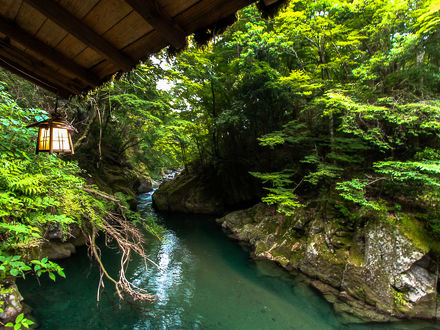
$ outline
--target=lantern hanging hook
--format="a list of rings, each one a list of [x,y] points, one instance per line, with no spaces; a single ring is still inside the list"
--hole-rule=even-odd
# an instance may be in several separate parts
[[[54,112],[53,115],[56,116],[58,115],[58,95],[56,95],[55,106]]]

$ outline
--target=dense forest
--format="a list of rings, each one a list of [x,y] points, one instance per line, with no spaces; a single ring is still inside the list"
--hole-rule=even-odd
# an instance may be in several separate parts
[[[213,182],[222,197],[228,196],[225,211],[261,202],[276,206],[278,213],[291,216],[300,208],[312,209],[346,228],[367,218],[381,217],[423,239],[435,254],[440,253],[440,189],[440,75],[440,4],[434,0],[326,1],[307,2],[292,0],[274,17],[261,18],[256,7],[245,8],[237,14],[237,21],[224,32],[208,41],[190,39],[188,48],[178,54],[165,51],[87,95],[58,101],[58,108],[80,132],[74,135],[75,155],[34,155],[36,130],[26,128],[30,123],[46,118],[56,103],[55,96],[17,78],[5,71],[0,72],[0,247],[0,282],[9,283],[32,272],[39,276],[65,276],[62,267],[35,252],[54,234],[68,241],[77,230],[85,235],[96,259],[100,263],[98,247],[93,242],[100,231],[115,239],[121,250],[131,249],[145,257],[147,252],[132,247],[143,240],[138,229],[142,227],[160,237],[161,228],[133,211],[136,204],[136,189],[143,183],[160,179],[165,171],[182,167]],[[126,293],[137,299],[149,299],[148,294],[123,282],[112,279],[121,298]],[[29,321],[22,317],[15,322],[27,327]],[[1,295],[6,294],[10,286],[2,284]]]

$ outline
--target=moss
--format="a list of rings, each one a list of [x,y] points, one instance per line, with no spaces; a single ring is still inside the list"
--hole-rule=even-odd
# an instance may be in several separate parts
[[[295,251],[291,254],[290,258],[289,263],[295,267],[297,268],[299,264],[303,258],[304,257],[303,252],[304,251]]]
[[[268,234],[273,233],[275,233],[278,226],[278,223],[275,221],[265,221],[264,224],[264,231],[268,233]]]
[[[255,247],[255,252],[257,255],[263,253],[267,250],[266,247],[266,246],[263,242],[259,241],[259,243],[258,241]]]
[[[403,293],[393,289],[394,302],[395,306],[395,307],[399,312],[406,313],[410,311],[410,308],[408,307],[408,303],[405,298]]]
[[[425,228],[423,223],[418,220],[413,216],[406,214],[400,215],[400,220],[398,223],[398,227],[407,238],[419,249],[425,253],[427,253],[431,250],[437,253],[440,253],[440,242],[437,241],[431,238],[429,234]]]
[[[352,245],[349,251],[348,262],[353,265],[358,266],[364,266],[365,264],[365,259],[363,254],[361,253],[356,245]]]
[[[281,265],[281,266],[286,267],[288,266],[289,262],[289,261],[286,257],[282,256],[276,256],[275,259],[275,261]]]

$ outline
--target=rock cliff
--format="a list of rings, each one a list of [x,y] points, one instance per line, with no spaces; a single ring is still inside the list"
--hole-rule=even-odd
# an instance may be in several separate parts
[[[272,260],[289,270],[299,270],[313,279],[312,285],[318,290],[322,292],[327,300],[334,304],[335,309],[350,319],[353,315],[364,321],[387,321],[399,318],[421,318],[430,319],[439,318],[437,299],[438,264],[424,240],[417,233],[419,223],[414,220],[405,220],[411,222],[410,228],[390,218],[381,218],[361,219],[355,223],[341,223],[341,220],[324,219],[312,210],[298,209],[295,215],[289,217],[276,213],[275,209],[261,203],[249,209],[233,212],[218,220],[235,238],[249,243],[254,248],[255,256]]]
[[[186,173],[179,175],[171,181],[164,181],[152,196],[155,206],[162,211],[204,214],[222,214],[224,207],[219,191],[215,189],[215,183],[211,178],[193,174]]]

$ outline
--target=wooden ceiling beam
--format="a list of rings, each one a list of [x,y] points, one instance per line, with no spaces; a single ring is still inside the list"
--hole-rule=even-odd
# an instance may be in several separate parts
[[[178,50],[186,46],[186,34],[184,30],[165,13],[161,9],[156,0],[124,0],[146,21],[170,44]]]
[[[136,63],[127,55],[121,52],[102,37],[60,5],[55,0],[23,0],[27,3],[43,14],[62,28],[82,42],[86,45],[105,57],[121,69],[129,72]]]
[[[37,39],[22,29],[16,24],[5,19],[0,19],[0,31],[11,39],[19,43],[30,50],[40,55],[55,65],[66,70],[86,83],[91,85],[93,87],[99,85],[99,78],[94,74],[81,66],[58,51],[52,48],[43,42]]]
[[[264,4],[267,6],[269,6],[279,1],[277,0],[263,0]]]
[[[63,87],[50,84],[33,72],[31,72],[20,65],[16,63],[14,63],[9,60],[5,60],[0,57],[0,66],[9,71],[24,79],[29,81],[36,85],[53,93],[63,98],[67,99],[72,93],[63,88]]]
[[[183,12],[177,15],[175,19],[180,25],[186,31],[190,34],[195,32],[208,26],[213,25],[220,20],[228,17],[235,13],[238,10],[255,2],[255,0],[224,0],[220,1],[214,0],[205,0],[198,2]]]
[[[4,62],[7,62],[17,67],[23,68],[27,74],[31,76],[34,74],[41,80],[53,86],[58,86],[64,90],[69,91],[69,94],[78,94],[85,88],[77,82],[65,76],[59,72],[57,72],[40,61],[32,57],[28,54],[4,41],[0,39],[0,56]]]

